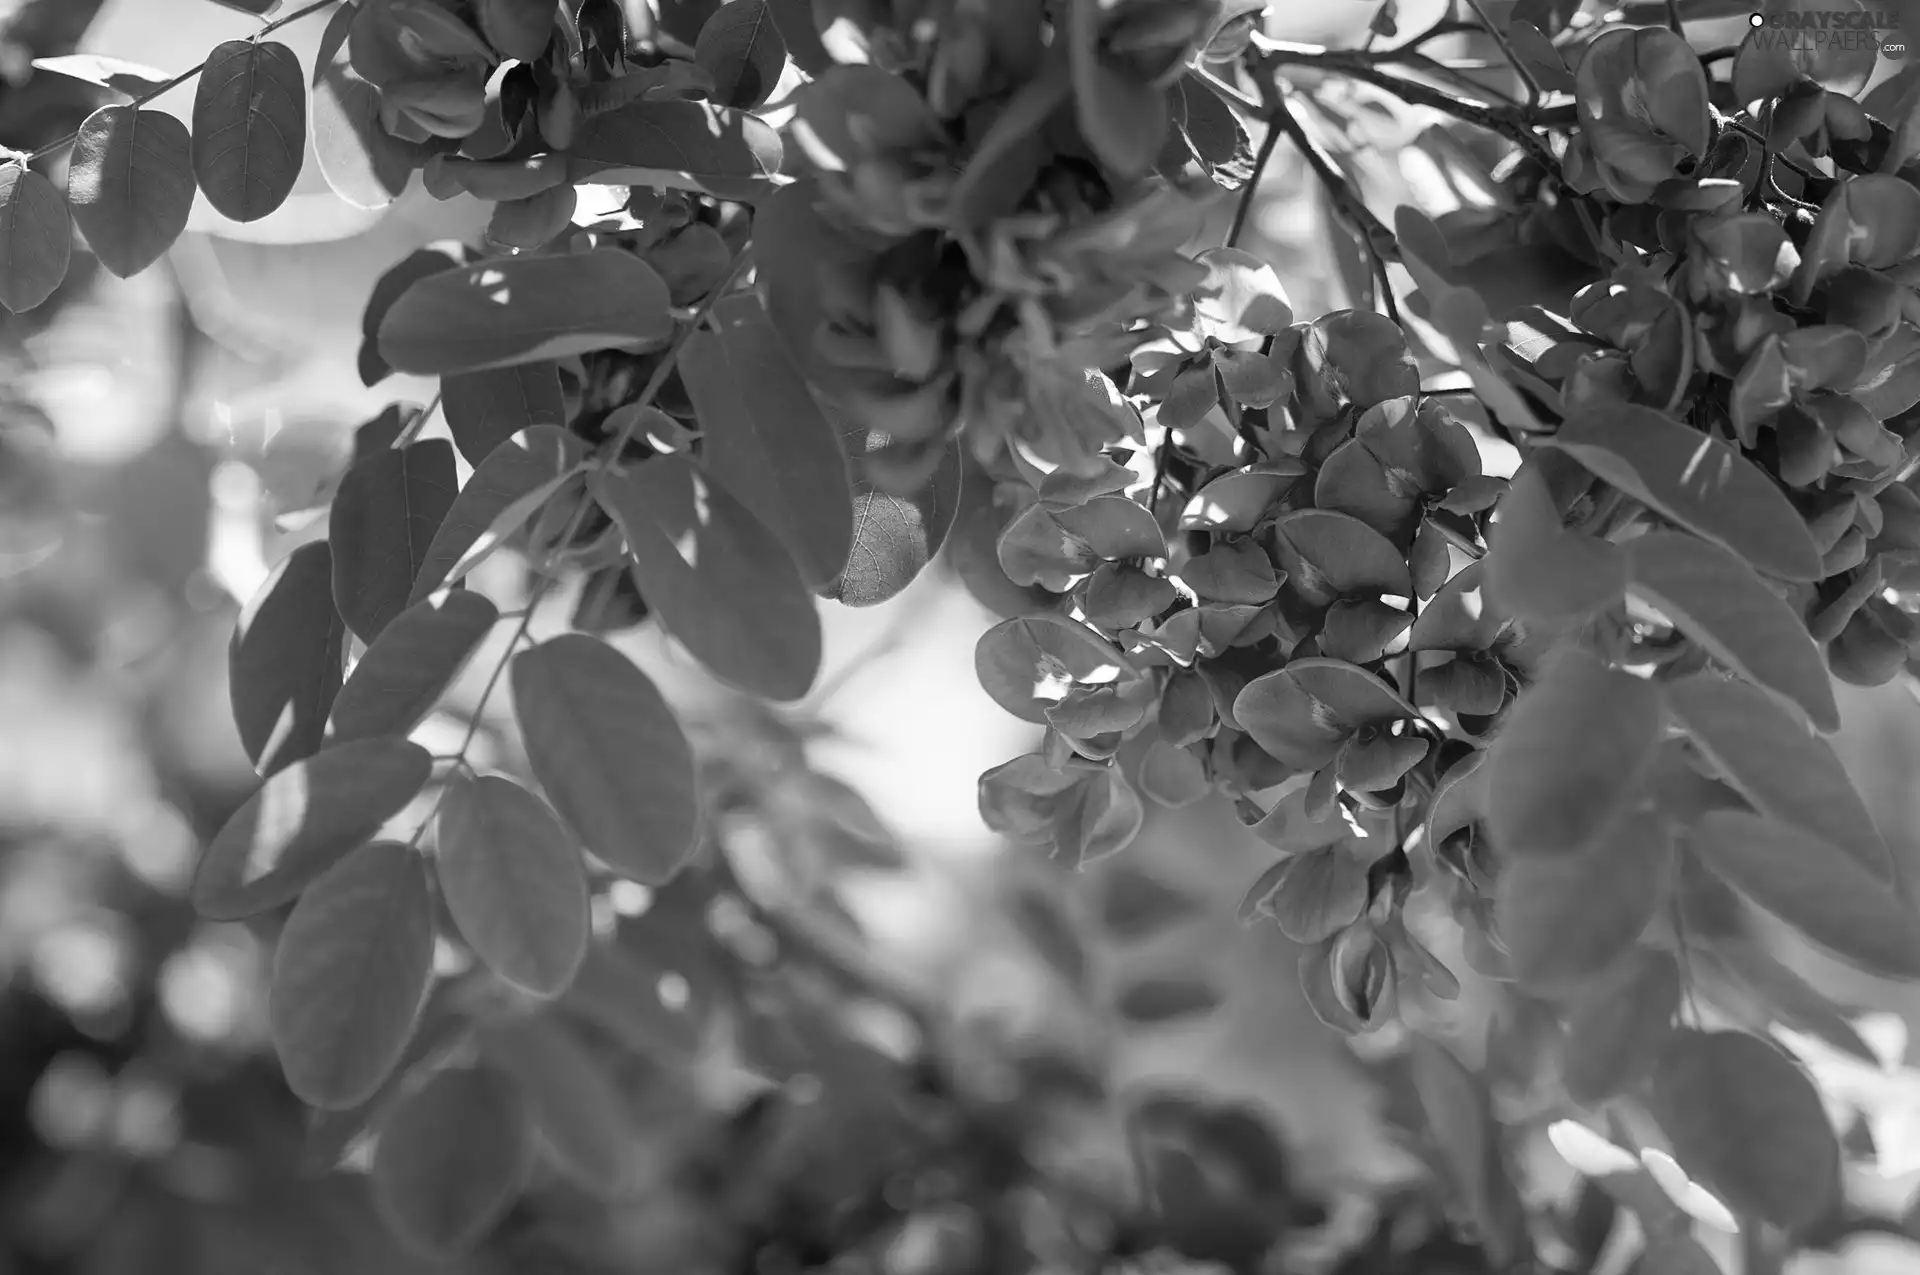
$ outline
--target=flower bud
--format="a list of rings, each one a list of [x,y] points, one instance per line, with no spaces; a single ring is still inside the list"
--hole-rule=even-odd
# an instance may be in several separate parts
[[[1332,977],[1335,995],[1342,1007],[1367,1029],[1378,1027],[1392,1015],[1397,1004],[1396,968],[1392,952],[1371,923],[1362,921],[1349,926],[1335,939],[1329,955],[1329,971]]]

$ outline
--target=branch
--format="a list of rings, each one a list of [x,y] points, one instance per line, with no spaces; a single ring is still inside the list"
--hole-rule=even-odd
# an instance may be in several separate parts
[[[1336,210],[1359,233],[1368,252],[1377,262],[1398,261],[1400,257],[1396,237],[1371,211],[1354,190],[1344,174],[1338,170],[1305,130],[1283,93],[1274,102],[1272,121],[1276,131],[1284,131],[1324,185]]]
[[[1256,154],[1252,171],[1241,191],[1225,241],[1226,247],[1235,247],[1246,225],[1267,166],[1276,148],[1280,130],[1269,121],[1269,128]]]
[[[199,63],[162,84],[134,98],[129,105],[137,110],[169,91],[194,79],[205,69],[206,60]],[[339,0],[314,0],[314,2],[263,25],[254,38],[258,39],[309,15],[334,7]],[[44,146],[33,152],[25,161],[28,165],[58,153],[74,144],[77,139],[77,132]]]
[[[1467,4],[1480,20],[1487,33],[1499,47],[1509,64],[1526,86],[1529,106],[1537,105],[1542,95],[1541,87],[1530,69],[1518,55],[1504,31],[1495,25],[1488,17],[1482,7],[1481,0],[1466,0]]]

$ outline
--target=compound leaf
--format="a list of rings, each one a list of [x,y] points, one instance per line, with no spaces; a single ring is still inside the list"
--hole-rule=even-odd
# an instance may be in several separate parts
[[[424,719],[459,674],[499,617],[497,608],[483,595],[463,590],[425,599],[403,610],[372,643],[336,697],[328,727],[329,743],[384,735],[405,736]]]
[[[414,282],[392,305],[379,326],[378,351],[396,371],[443,376],[558,358],[604,349],[645,347],[665,341],[675,330],[667,285],[651,267],[628,251],[598,247],[589,251],[492,259],[430,275]]]
[[[435,439],[377,452],[353,464],[342,478],[330,515],[329,534],[333,552],[333,594],[340,613],[353,633],[369,644],[406,607],[430,546],[458,492],[454,451],[447,441]]]
[[[371,1098],[402,1056],[424,1002],[432,970],[434,944],[433,907],[423,857],[399,842],[378,842],[355,851],[319,878],[300,898],[281,933],[274,954],[268,1007],[270,1032],[290,1089],[304,1102],[325,1109],[351,1108]]]
[[[701,331],[687,341],[678,368],[698,413],[703,439],[703,460],[718,481],[755,512],[785,544],[809,589],[829,586],[846,570],[853,541],[853,499],[847,461],[833,427],[828,423],[756,297],[736,296],[717,303],[711,312],[718,332]]]
[[[297,546],[278,567],[242,613],[229,646],[229,683],[232,712],[244,749],[262,774],[272,774],[291,762],[310,756],[321,747],[329,714],[342,682],[346,630],[332,599],[332,552],[324,540]]]
[[[553,997],[565,990],[585,958],[590,930],[588,885],[584,864],[569,834],[545,804],[513,781],[493,775],[454,782],[444,800],[438,820],[435,863],[443,897],[461,933],[480,960],[502,979],[536,996]]]
[[[293,763],[271,776],[213,837],[198,866],[190,895],[199,914],[213,920],[240,920],[288,902],[347,853],[364,844],[415,797],[430,778],[432,763],[426,750],[406,740],[383,737],[344,743]]]
[[[818,609],[780,540],[729,490],[683,456],[661,454],[625,471],[598,475],[594,494],[625,534],[640,592],[671,634],[718,677],[742,689],[780,702],[800,699],[811,687],[819,669],[822,639]]]
[[[518,654],[510,665],[513,699],[530,766],[552,804],[589,851],[621,873],[649,886],[663,884],[679,872],[692,852],[699,813],[692,753],[676,717],[651,681],[625,657],[596,638],[567,633]]]
[[[104,268],[124,279],[147,268],[167,251],[187,226],[195,194],[191,137],[184,123],[164,112],[117,105],[99,108],[80,126],[72,149],[67,186],[68,203],[74,220]]]
[[[371,1171],[372,1197],[383,1219],[407,1246],[431,1256],[446,1256],[474,1246],[501,1219],[524,1185],[532,1163],[533,1145],[524,1096],[510,1078],[486,1067],[440,1070],[398,1107],[384,1129]]]
[[[1793,1231],[1825,1218],[1838,1193],[1840,1172],[1839,1147],[1818,1092],[1801,1070],[1773,1045],[1741,1032],[1678,1031],[1655,1069],[1650,1104],[1683,1169],[1726,1199],[1736,1210]]]
[[[291,194],[303,164],[307,132],[307,90],[300,62],[292,49],[283,43],[236,40],[222,43],[209,54],[197,88],[192,119],[193,170],[202,192],[219,213],[240,223],[258,220],[280,207]]]

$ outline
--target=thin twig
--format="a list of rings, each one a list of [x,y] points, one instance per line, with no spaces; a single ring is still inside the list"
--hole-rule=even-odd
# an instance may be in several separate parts
[[[198,76],[208,64],[204,60],[198,64],[156,87],[134,98],[129,105],[137,109]],[[255,38],[263,37],[306,16],[334,7],[339,0],[316,0],[311,3],[284,16],[266,23],[256,34]],[[47,158],[73,145],[78,137],[77,131],[33,152],[27,159],[28,164]]]
[[[1481,0],[1464,0],[1480,20],[1486,32],[1496,43],[1511,66],[1526,86],[1529,106],[1537,105],[1542,95],[1541,87],[1531,70],[1518,55],[1505,31],[1492,22],[1482,7]]]
[[[1335,209],[1359,233],[1370,256],[1377,260],[1398,259],[1397,243],[1394,236],[1353,190],[1345,175],[1341,173],[1308,134],[1282,93],[1274,101],[1272,121],[1276,128],[1285,132],[1327,190]]]
[[[1225,247],[1236,247],[1247,223],[1266,169],[1276,148],[1281,130],[1270,124],[1255,156],[1252,171],[1241,191],[1225,241]]]

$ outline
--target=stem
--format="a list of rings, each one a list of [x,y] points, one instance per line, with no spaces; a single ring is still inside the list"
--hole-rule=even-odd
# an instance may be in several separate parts
[[[263,37],[300,19],[335,6],[339,0],[314,0],[314,2],[264,24],[254,38]],[[129,105],[136,110],[169,91],[192,80],[204,70],[206,64],[204,60],[157,87],[134,98]],[[27,164],[47,158],[73,145],[78,136],[76,132],[39,148],[28,157]]]
[[[1282,91],[1275,99],[1272,110],[1273,133],[1284,131],[1312,168],[1327,191],[1336,212],[1357,233],[1378,277],[1389,317],[1398,322],[1397,305],[1393,300],[1390,280],[1385,267],[1389,259],[1398,260],[1399,253],[1396,239],[1353,190],[1350,183],[1307,133]]]
[[[1542,95],[1541,87],[1531,71],[1519,57],[1504,31],[1491,21],[1482,7],[1481,0],[1465,0],[1468,6],[1480,20],[1486,32],[1498,46],[1512,68],[1525,84],[1528,97],[1527,103],[1530,107],[1538,104]]]
[[[1270,123],[1268,131],[1256,154],[1252,171],[1240,194],[1225,241],[1226,247],[1236,247],[1256,200],[1256,195],[1268,164],[1276,148],[1281,130]]]

